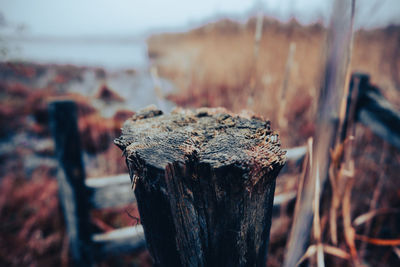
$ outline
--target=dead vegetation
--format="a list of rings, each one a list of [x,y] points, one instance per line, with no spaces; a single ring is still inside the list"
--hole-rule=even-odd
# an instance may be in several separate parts
[[[25,64],[0,64],[1,75],[4,75],[0,88],[0,122],[2,126],[0,130],[0,249],[0,266],[69,266],[70,262],[69,258],[68,241],[66,237],[64,221],[59,204],[55,165],[46,163],[54,158],[54,148],[49,130],[47,108],[48,101],[55,98],[64,97],[74,100],[77,104],[82,146],[86,155],[87,173],[89,177],[126,173],[126,166],[121,163],[121,152],[112,144],[112,140],[119,135],[124,121],[133,115],[132,111],[118,110],[112,118],[103,118],[91,103],[92,99],[81,94],[64,92],[64,87],[73,79],[79,79],[82,68],[61,66],[62,67]],[[138,214],[136,205],[122,208],[102,211],[94,211],[91,217],[98,231],[106,231],[133,224]],[[109,266],[114,264],[139,263],[148,264],[148,255],[145,253],[131,257],[113,258],[99,266]],[[35,88],[31,85],[43,75],[48,68],[56,69],[55,80],[63,81],[61,85],[55,85],[52,78],[44,88]],[[37,158],[38,162],[27,171],[26,163],[32,158]]]
[[[314,118],[316,110],[315,100],[318,89],[326,30],[320,25],[302,26],[294,21],[284,24],[268,19],[264,19],[257,60],[253,57],[256,20],[252,19],[243,25],[228,21],[222,21],[182,34],[167,34],[154,36],[148,39],[149,54],[159,75],[173,81],[180,90],[167,97],[179,105],[184,107],[223,106],[236,112],[247,107],[276,123],[281,112],[287,121],[287,127],[279,127],[284,147],[304,145],[315,130]],[[307,255],[323,252],[327,266],[351,266],[351,259],[358,258],[360,262],[373,266],[395,266],[399,264],[400,212],[399,151],[372,134],[368,129],[361,125],[357,125],[354,137],[354,183],[347,183],[334,172],[331,175],[332,191],[324,192],[320,206],[319,225]],[[22,266],[68,265],[68,251],[64,231],[64,225],[58,203],[54,168],[42,167],[35,170],[28,176],[24,171],[24,157],[33,157],[38,152],[31,148],[31,139],[26,139],[14,150],[3,149],[0,158],[0,265]],[[4,63],[0,65],[0,125],[0,136],[4,142],[11,142],[15,136],[49,138],[46,108],[48,98],[65,94],[70,80],[80,81],[84,68],[68,66],[52,66]],[[399,82],[400,70],[400,27],[392,26],[387,28],[370,31],[361,30],[356,33],[353,54],[352,70],[369,73],[373,81],[396,107],[400,108]],[[82,95],[68,93],[78,103],[82,140],[89,158],[97,157],[87,163],[88,176],[126,172],[125,165],[121,163],[121,154],[117,147],[106,144],[120,134],[119,130],[124,120],[133,114],[123,109],[113,117],[105,120],[91,104],[91,99]],[[285,252],[286,242],[295,212],[293,204],[283,204],[273,220],[268,261],[268,266],[281,266]],[[133,206],[125,210],[98,212],[92,215],[96,226],[104,231],[136,222],[137,212]],[[302,167],[295,166],[291,172],[280,176],[277,181],[277,194],[301,192],[307,164],[306,160]],[[37,88],[34,81],[44,75],[49,68],[58,70],[46,87]],[[127,262],[150,264],[148,257],[144,253],[139,260],[130,258]],[[282,88],[285,88],[285,108],[281,108]],[[290,44],[296,45],[289,65]],[[96,75],[100,78],[107,74],[99,68]],[[308,257],[312,264],[316,265],[315,257]],[[52,155],[53,150],[49,149],[46,153]]]
[[[268,19],[264,19],[257,60],[253,56],[255,43],[256,19],[251,19],[245,25],[225,20],[186,33],[157,35],[148,39],[149,54],[162,77],[166,77],[174,81],[179,91],[167,97],[180,105],[188,107],[209,106],[223,106],[237,111],[244,108],[248,108],[279,123],[283,144],[288,147],[305,144],[308,137],[314,134],[315,128],[316,104],[322,73],[326,29],[317,24],[305,27],[301,26],[294,21],[284,24]],[[308,261],[314,266],[323,266],[323,262],[329,266],[394,265],[399,262],[398,248],[399,229],[395,225],[400,223],[400,217],[396,208],[399,204],[399,183],[395,172],[399,170],[399,151],[372,134],[364,126],[355,125],[354,140],[343,142],[331,155],[333,163],[330,173],[330,189],[322,191],[321,182],[316,181],[314,195],[314,218],[311,244],[301,261]],[[400,62],[399,51],[400,27],[391,26],[383,29],[369,31],[361,30],[355,34],[351,71],[358,71],[370,74],[373,81],[396,107],[400,107],[400,99],[398,77],[400,73],[398,67]],[[282,206],[279,216],[273,220],[268,266],[281,266],[293,217],[293,207]],[[302,174],[293,172],[290,176],[285,175],[278,180],[277,191],[283,193],[302,188],[304,176],[309,175],[305,163]],[[354,158],[342,164],[340,160],[350,145],[354,148]],[[383,188],[384,183],[391,184],[392,188]],[[322,193],[321,202],[316,201]]]
[[[304,26],[300,25],[294,20],[284,24],[272,19],[264,18],[262,37],[259,44],[258,59],[253,60],[256,20],[255,17],[243,25],[229,20],[220,21],[186,33],[156,35],[148,39],[149,54],[160,76],[171,79],[177,86],[179,91],[167,97],[179,105],[187,107],[222,106],[237,112],[244,108],[249,108],[258,114],[263,115],[277,123],[279,107],[282,101],[280,93],[286,79],[286,110],[281,110],[291,126],[290,136],[286,128],[280,129],[283,143],[289,146],[304,144],[308,136],[312,135],[314,129],[313,124],[315,112],[315,99],[320,86],[322,63],[327,30],[319,24]],[[400,73],[398,66],[400,61],[400,26],[391,26],[384,29],[370,31],[360,30],[355,35],[351,70],[370,74],[373,82],[379,85],[388,99],[400,108],[398,77]],[[291,43],[296,49],[292,54],[291,72],[286,71]],[[255,100],[249,104],[249,97]]]

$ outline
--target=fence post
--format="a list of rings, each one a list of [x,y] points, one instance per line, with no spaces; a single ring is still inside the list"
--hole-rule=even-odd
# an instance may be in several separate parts
[[[285,161],[285,152],[281,151],[278,136],[269,129],[269,122],[254,118],[246,118],[227,114],[225,110],[201,109],[193,112],[178,112],[167,115],[161,115],[161,111],[151,110],[141,113],[137,113],[135,118],[125,123],[122,136],[114,141],[124,151],[132,180],[148,247],[157,266],[265,266],[267,253],[276,178]]]
[[[60,166],[57,177],[61,204],[65,218],[71,252],[75,266],[89,266],[92,262],[89,243],[90,242],[91,232],[89,228],[89,221],[87,193],[84,186],[85,174],[84,167],[81,155],[81,151],[77,121],[77,110],[76,105],[73,101],[65,100],[60,100],[49,103],[50,125],[55,142],[56,148],[56,155]]]

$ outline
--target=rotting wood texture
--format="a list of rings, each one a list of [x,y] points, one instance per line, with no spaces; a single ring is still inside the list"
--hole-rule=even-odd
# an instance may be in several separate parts
[[[132,180],[135,184],[135,193],[148,247],[156,266],[265,266],[266,260],[276,177],[285,162],[285,152],[281,150],[278,135],[270,129],[270,123],[259,118],[231,114],[223,109],[209,109],[204,108],[192,111],[178,110],[164,116],[160,110],[148,109],[138,113],[124,124],[122,136],[114,141],[123,150]]]

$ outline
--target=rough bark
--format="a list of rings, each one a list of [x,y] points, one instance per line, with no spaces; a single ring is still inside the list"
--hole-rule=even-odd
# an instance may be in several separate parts
[[[265,266],[275,185],[275,180],[285,161],[285,152],[281,150],[278,135],[270,129],[270,123],[259,118],[233,115],[222,109],[200,109],[193,111],[177,111],[165,116],[160,110],[148,109],[137,114],[125,123],[122,136],[114,141],[124,152],[132,181],[135,185],[135,192],[148,247],[156,266]]]

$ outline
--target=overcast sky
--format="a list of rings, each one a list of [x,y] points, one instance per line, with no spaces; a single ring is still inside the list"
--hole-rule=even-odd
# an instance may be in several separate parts
[[[262,2],[263,12],[285,21],[294,15],[301,23],[309,23],[318,19],[329,20],[331,1],[327,0],[263,0],[259,1],[231,0],[203,0],[199,1],[177,0],[92,0],[66,0],[62,1],[52,0],[0,0],[0,11],[12,30],[18,25],[24,25],[28,34],[43,36],[63,36],[102,35],[137,35],[150,30],[159,29],[174,30],[203,23],[208,19],[214,17],[218,14],[235,17],[241,17],[253,10],[257,2]],[[392,23],[400,24],[400,0],[357,0],[356,27],[364,26],[368,28],[385,26]]]

